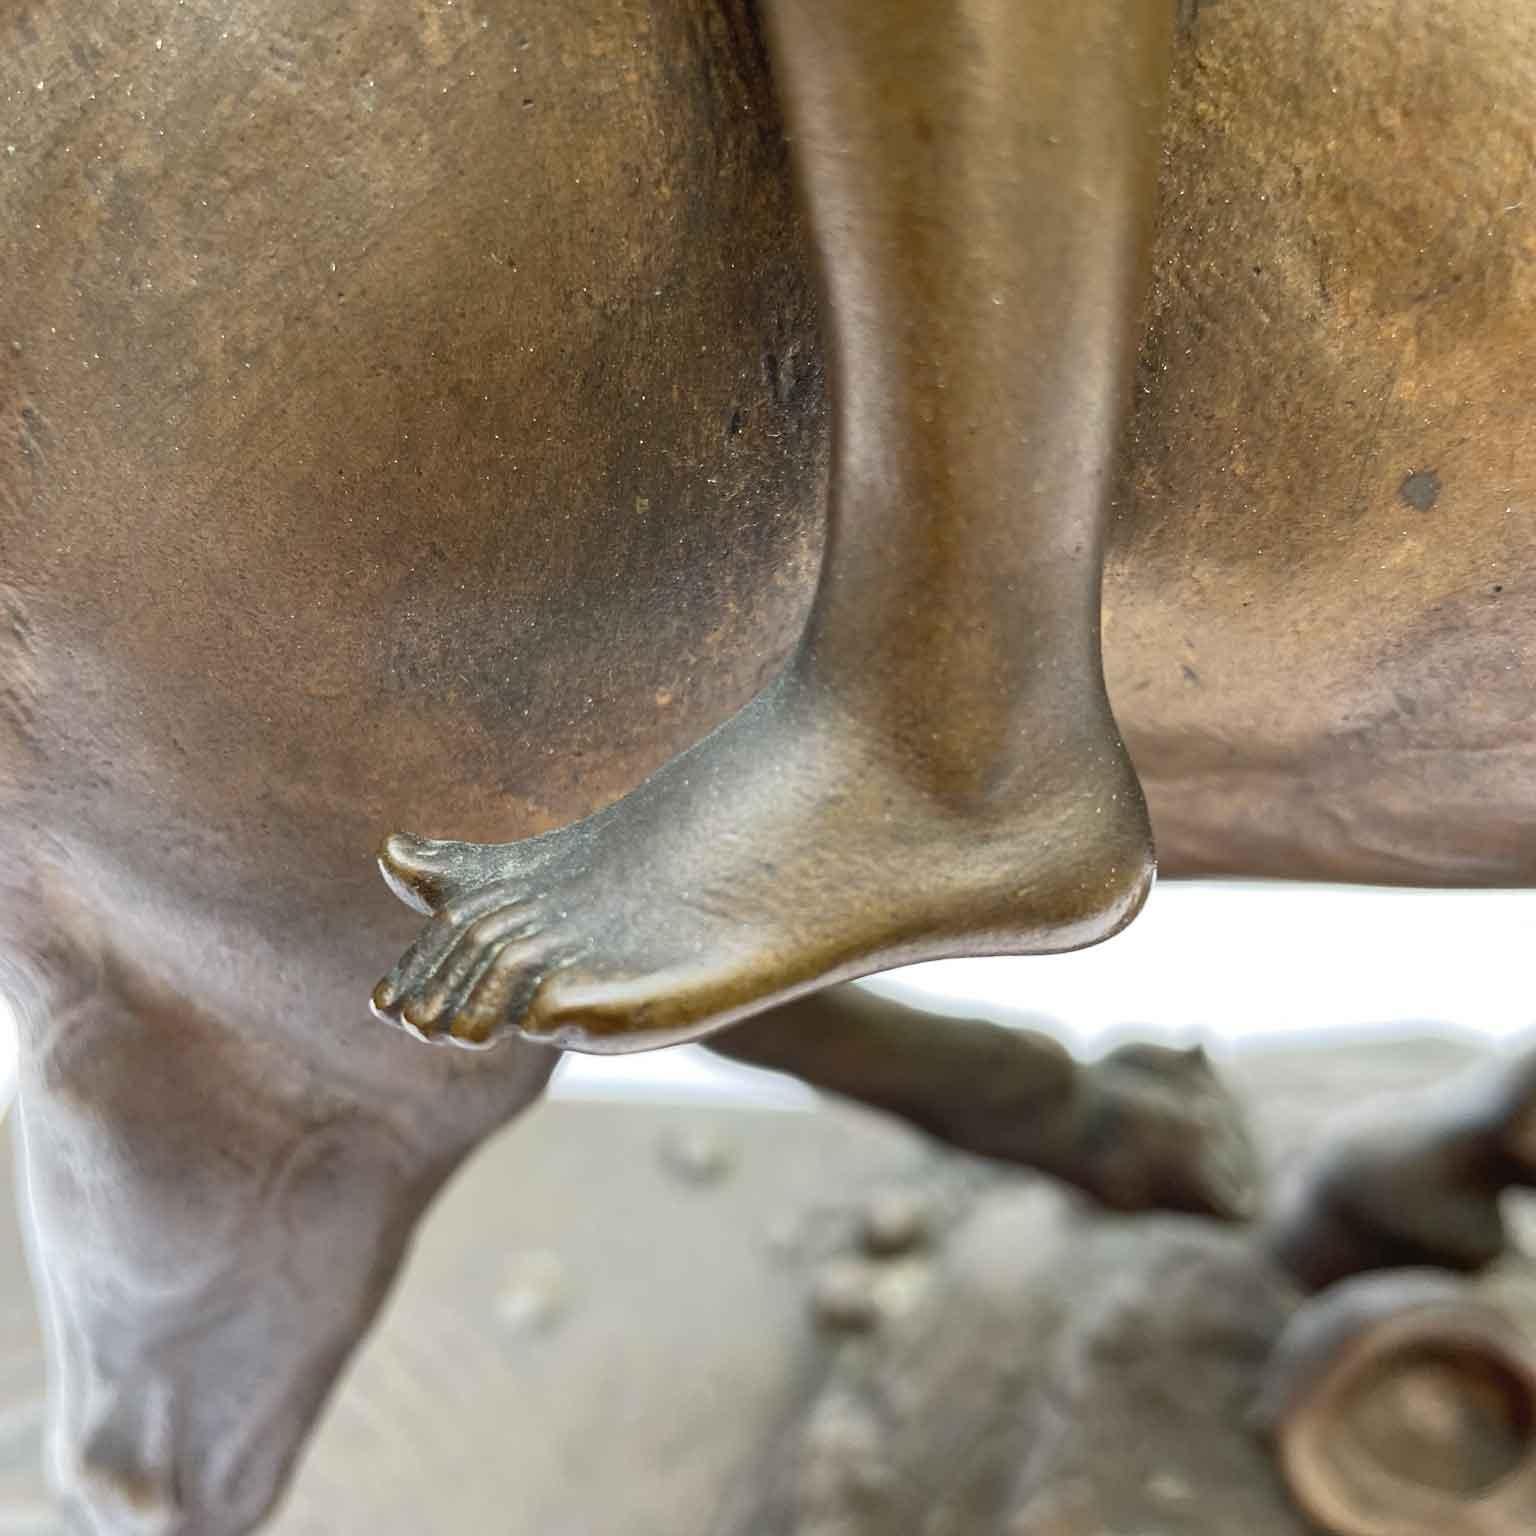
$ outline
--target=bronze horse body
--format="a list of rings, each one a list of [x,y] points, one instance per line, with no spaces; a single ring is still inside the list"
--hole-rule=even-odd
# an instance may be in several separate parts
[[[535,0],[524,7],[192,4],[146,13],[10,2],[0,12],[0,685],[0,827],[6,982],[23,1015],[22,1126],[40,1271],[60,1377],[57,1472],[102,1531],[235,1533],[261,1519],[335,1373],[374,1312],[423,1206],[469,1149],[538,1096],[555,1055],[517,1040],[486,1056],[426,1049],[367,1020],[369,987],[420,926],[382,887],[367,855],[391,828],[489,840],[549,835],[618,800],[762,693],[805,630],[824,553],[833,410],[813,236],[798,204],[768,47],[739,0]],[[1147,305],[1103,577],[1104,671],[1118,724],[1145,790],[1162,872],[1455,885],[1528,885],[1536,874],[1536,733],[1531,709],[1536,290],[1536,17],[1517,0],[1219,3],[1179,18]],[[834,991],[749,1026],[753,1054],[843,1086],[792,1025],[836,1028],[868,1005]],[[862,1093],[921,1120],[910,1082]],[[1141,889],[1128,874],[1111,923],[1130,916]],[[867,874],[845,857],[850,903]]]

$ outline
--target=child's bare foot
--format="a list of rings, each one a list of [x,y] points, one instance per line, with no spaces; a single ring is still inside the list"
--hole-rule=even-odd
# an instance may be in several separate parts
[[[1118,931],[1140,908],[1153,871],[1140,791],[1111,728],[1100,738],[1032,752],[1021,742],[1017,764],[997,773],[984,795],[945,796],[899,742],[879,739],[826,690],[792,667],[740,714],[613,806],[569,828],[521,843],[482,845],[392,837],[380,857],[386,877],[402,898],[435,915],[421,937],[374,994],[375,1012],[424,1036],[482,1047],[510,1030],[566,1047],[613,1052],[697,1037],[815,986],[912,962],[976,952],[1034,954],[1082,947]]]
[[[1046,952],[1080,947],[1110,935],[1137,912],[1153,873],[1145,808],[1105,700],[1099,654],[1100,582],[1117,452],[1131,389],[1171,33],[1171,10],[1125,0],[984,5],[960,28],[944,0],[763,0],[763,16],[820,274],[833,416],[827,538],[816,599],[795,663],[744,711],[614,806],[570,828],[526,843],[478,848],[392,838],[382,862],[394,887],[436,913],[426,933],[374,995],[377,1011],[422,1033],[482,1046],[510,1027],[559,1045],[612,1050],[689,1039],[822,985],[908,962],[965,954]]]

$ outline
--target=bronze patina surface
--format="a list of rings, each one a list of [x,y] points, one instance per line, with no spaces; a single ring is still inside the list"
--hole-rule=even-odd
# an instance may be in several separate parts
[[[1140,777],[1163,870],[1468,885],[1531,882],[1536,860],[1531,704],[1533,208],[1536,17],[1522,0],[1076,5],[768,0],[532,0],[522,7],[204,1],[135,8],[0,0],[0,966],[23,1017],[21,1110],[31,1219],[58,1367],[56,1470],[96,1530],[231,1536],[260,1520],[338,1367],[372,1317],[419,1213],[465,1153],[539,1094],[559,1042],[613,1049],[687,1037],[757,1013],[737,1047],[777,1061],[988,1151],[1037,1160],[1119,1203],[1243,1204],[1242,1136],[1180,1136],[1210,1097],[1199,1072],[1074,1069],[1043,1044],[1018,1046],[998,1093],[1022,1119],[957,1112],[971,1064],[1002,1048],[985,1031],[934,1029],[904,1069],[884,1053],[922,1030],[825,982],[931,954],[1058,949],[1102,937],[1133,914],[1152,872]],[[369,989],[418,931],[369,864],[392,829],[472,843],[390,845],[396,887],[443,913],[376,1001],[423,1034],[509,1042],[488,1056],[430,1049],[365,1017]],[[1155,1157],[1106,1159],[1089,1100]]]
[[[1316,1536],[1296,1495],[1340,1503],[1373,1467],[1398,1495],[1399,1536],[1457,1536],[1483,1512],[1485,1485],[1536,1465],[1536,1446],[1509,1378],[1536,1342],[1536,1264],[1512,1252],[1482,1277],[1395,1270],[1337,1282],[1310,1299],[1273,1260],[1264,1223],[1244,1231],[1172,1217],[1109,1214],[1026,1172],[955,1156],[877,1116],[826,1103],[807,1111],[554,1101],[482,1150],[421,1225],[409,1269],[339,1389],[270,1529],[277,1536],[594,1533],[601,1536],[820,1536],[830,1527],[874,1536],[947,1527],[969,1536],[1099,1536],[1107,1530],[1186,1536]],[[1224,1063],[1272,1168],[1336,1143],[1338,1120],[1371,1099],[1378,1129],[1420,1125],[1437,1085],[1493,1064],[1446,1042],[1395,1038],[1366,1047],[1244,1052]],[[0,1201],[0,1530],[63,1536],[38,1472],[43,1359],[7,1212]],[[1265,1438],[1280,1428],[1337,1452],[1300,1467],[1304,1490],[1282,1475]],[[1379,1361],[1380,1386],[1349,1403],[1323,1394],[1354,1361]],[[1496,1333],[1470,1358],[1457,1344],[1468,1326]]]

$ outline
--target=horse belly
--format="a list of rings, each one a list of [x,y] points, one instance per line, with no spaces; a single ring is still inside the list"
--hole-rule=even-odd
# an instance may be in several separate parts
[[[30,135],[6,158],[0,288],[13,295],[0,387],[17,446],[0,437],[4,579],[24,617],[12,648],[0,789],[28,827],[109,850],[128,868],[214,827],[222,879],[303,891],[313,912],[368,878],[365,850],[391,825],[476,837],[516,837],[568,821],[619,794],[750,696],[793,640],[815,576],[827,431],[814,305],[766,68],[745,6],[535,3],[512,24],[470,11],[402,23],[391,7],[311,3],[230,30],[194,5],[170,32],[79,6],[22,22],[0,68],[6,100],[44,81]],[[1277,7],[1227,0],[1205,8],[1179,51],[1156,268],[1121,528],[1106,577],[1106,662],[1113,698],[1150,793],[1166,870],[1485,882],[1536,873],[1527,593],[1536,563],[1529,525],[1536,204],[1529,211],[1536,22],[1516,0]]]
[[[744,5],[538,0],[511,18],[470,6],[402,18],[395,5],[284,1],[231,26],[218,6],[190,3],[167,20],[68,3],[0,23],[0,99],[29,107],[13,153],[0,155],[3,418],[26,439],[0,436],[0,577],[26,616],[25,721],[0,713],[0,800],[13,833],[134,906],[154,884],[166,910],[223,913],[281,940],[299,927],[351,944],[324,915],[350,903],[399,936],[369,854],[390,828],[506,839],[546,830],[614,798],[753,694],[797,633],[818,560],[825,428],[814,306],[762,49]]]
[[[1536,617],[1536,438],[1536,12],[1519,0],[1269,5],[1253,0],[1205,5],[1178,55],[1153,291],[1136,413],[1128,505],[1106,580],[1106,651],[1113,698],[1149,790],[1165,869],[1439,883],[1526,883],[1536,876]]]

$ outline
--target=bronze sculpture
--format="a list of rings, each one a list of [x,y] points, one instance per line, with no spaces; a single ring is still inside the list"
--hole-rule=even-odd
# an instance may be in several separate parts
[[[947,1529],[975,1536],[1092,1536],[1109,1529],[1191,1536],[1372,1536],[1387,1521],[1396,1536],[1524,1536],[1536,1450],[1536,1276],[1529,1209],[1510,1208],[1526,1246],[1468,1275],[1455,1207],[1379,1204],[1380,1180],[1361,1180],[1347,1196],[1379,1228],[1419,1218],[1417,1263],[1300,1285],[1275,1254],[1277,1230],[1302,1254],[1305,1205],[1290,1201],[1246,1228],[1172,1215],[1111,1213],[1030,1172],[955,1154],[873,1116],[826,1103],[799,1112],[555,1101],[487,1148],[425,1222],[403,1284],[340,1389],[271,1528],[275,1536],[489,1531],[525,1536],[555,1528],[643,1536],[770,1536]],[[1520,1075],[1453,1044],[1399,1036],[1367,1046],[1240,1052],[1227,1065],[1271,1165],[1371,1163],[1382,1169],[1409,1142],[1459,1162],[1479,1122],[1486,1155],[1517,1129],[1493,1110]],[[0,1528],[54,1536],[36,1465],[43,1380],[35,1330],[16,1327],[17,1267],[0,1207]],[[1338,1172],[1313,1184],[1312,1251],[1329,1255]]]
[[[23,1012],[21,1131],[61,1379],[58,1468],[100,1527],[236,1533],[260,1519],[339,1364],[368,1324],[422,1207],[471,1146],[537,1096],[554,1058],[538,1045],[461,1058],[364,1025],[358,1002],[412,935],[362,857],[391,826],[488,842],[390,846],[396,888],[447,913],[375,1001],[410,1025],[476,1043],[510,1027],[569,1044],[658,1043],[745,1018],[730,1047],[857,1086],[921,1119],[930,1060],[888,1061],[913,1025],[822,983],[914,957],[1087,943],[1132,916],[1151,873],[1139,775],[1165,870],[1450,884],[1530,881],[1528,523],[1532,250],[1525,206],[1535,22],[1512,0],[1274,9],[1235,0],[1196,12],[1137,0],[951,8],[905,0],[872,31],[860,5],[766,4],[773,63],[746,4],[624,0],[496,12],[309,6],[232,15],[211,0],[154,16],[10,7],[0,51],[0,548],[5,977]],[[1179,1201],[1241,1204],[1239,1152],[1172,1169]],[[1035,1109],[1041,1064],[1067,1100],[1085,1080],[1042,1047],[1019,1054],[1013,1101]],[[1103,649],[1118,731],[1098,679],[1099,549],[1107,543]],[[970,1061],[975,1034],[933,1031],[933,1059]],[[826,1066],[804,1044],[835,1028],[848,1058]]]
[[[1517,1062],[1486,1060],[1447,1085],[1427,1075],[1418,1093],[1390,1094],[1343,1136],[1309,1105],[1311,1168],[1295,1167],[1296,1197],[1247,1230],[1160,1216],[1110,1220],[1022,1179],[998,1179],[946,1201],[929,1194],[930,1220],[899,1249],[869,1240],[882,1212],[873,1204],[852,1236],[853,1257],[828,1263],[832,1307],[821,1309],[830,1348],[789,1428],[769,1441],[734,1517],[709,1528],[712,1536],[798,1536],[954,1529],[968,1536],[1083,1536],[1138,1529],[1192,1536],[1297,1536],[1313,1530],[1335,1536],[1517,1536],[1536,1518],[1536,1296],[1529,1254],[1515,1260],[1500,1243],[1469,1264],[1457,1207],[1414,1197],[1423,1157],[1462,1168],[1465,1194],[1476,1205],[1480,1186],[1530,1182],[1534,1170],[1517,1149],[1531,1102],[1529,1055]],[[1363,1244],[1341,1258],[1334,1222],[1341,1198],[1357,1213],[1359,1231],[1418,1230],[1412,1262]],[[1273,1114],[1283,1056],[1248,1076],[1252,1108]],[[1349,1051],[1333,1052],[1334,1068],[1349,1080]],[[1473,1171],[1464,1153],[1478,1140],[1484,1165]],[[1394,1196],[1379,1176],[1390,1168],[1402,1179]],[[1316,1262],[1332,1258],[1333,1274],[1321,1281]]]

